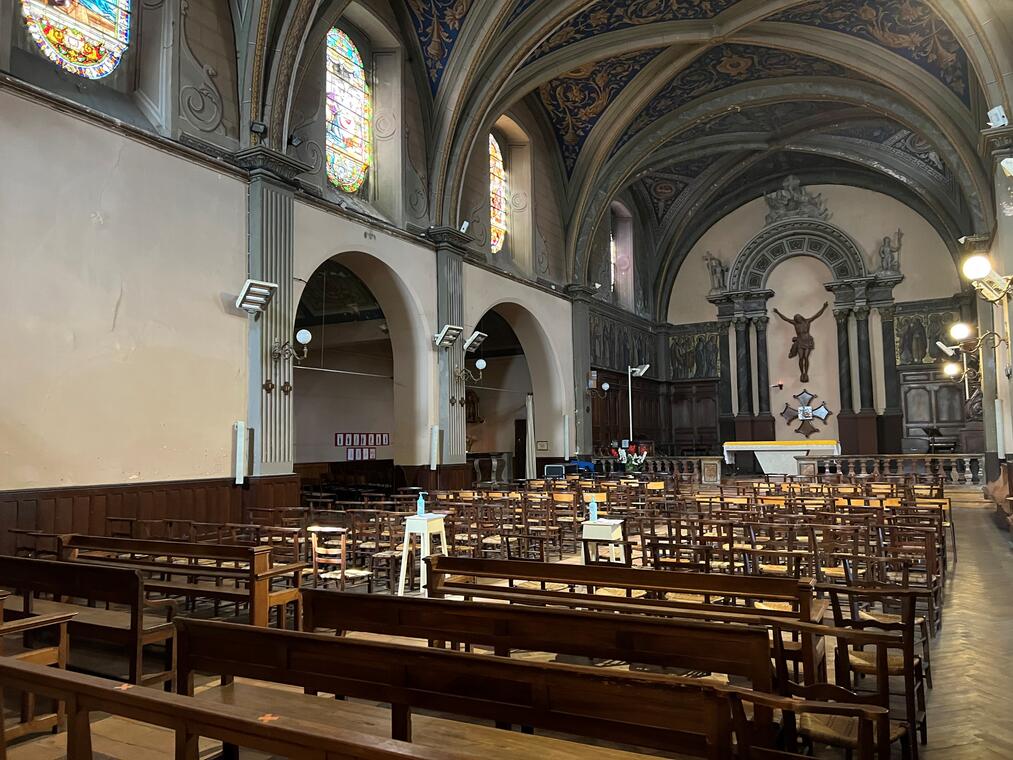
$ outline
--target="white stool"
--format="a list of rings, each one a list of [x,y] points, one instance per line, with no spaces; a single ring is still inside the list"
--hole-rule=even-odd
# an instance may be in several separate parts
[[[438,534],[440,538],[440,553],[447,556],[447,541],[445,533],[445,514],[428,513],[422,516],[414,515],[406,517],[406,526],[403,546],[398,595],[404,595],[405,588],[411,537],[418,534],[421,538],[420,584],[423,595],[428,597],[427,580],[427,569],[424,559],[431,554],[431,537]]]
[[[596,553],[592,556],[597,557],[597,547],[599,543],[607,543],[609,547],[609,562],[617,562],[615,554],[618,546],[619,557],[618,561],[625,564],[625,548],[623,531],[624,519],[610,519],[602,518],[595,521],[586,520],[582,524],[582,539],[590,543]]]

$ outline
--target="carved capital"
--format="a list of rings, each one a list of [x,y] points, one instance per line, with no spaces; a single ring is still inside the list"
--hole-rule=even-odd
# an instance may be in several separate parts
[[[735,327],[736,331],[743,331],[747,330],[750,320],[748,317],[742,316],[736,316],[731,320]]]
[[[979,144],[980,152],[992,155],[993,159],[997,160],[1013,153],[1013,126],[1006,126],[986,129],[980,133]]]
[[[850,316],[851,310],[850,308],[844,308],[840,309],[834,309],[834,312],[833,312],[835,320],[840,324],[847,324]]]
[[[868,319],[870,312],[870,308],[867,306],[858,306],[853,309],[855,316],[858,321],[864,321]]]
[[[238,151],[232,155],[232,161],[241,168],[245,169],[253,176],[261,176],[266,175],[290,184],[301,174],[310,171],[312,167],[288,155],[261,145]]]
[[[463,255],[467,252],[467,249],[473,238],[457,229],[447,226],[432,226],[427,229],[424,234],[426,238],[433,242],[439,247],[449,248]]]
[[[891,322],[895,320],[896,306],[892,305],[883,305],[878,307],[878,311],[883,322]]]
[[[769,317],[765,316],[756,316],[752,320],[758,331],[766,331],[769,321]]]

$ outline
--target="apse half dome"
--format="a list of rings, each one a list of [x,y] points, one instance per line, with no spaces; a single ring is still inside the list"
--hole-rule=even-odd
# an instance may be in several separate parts
[[[100,79],[107,76],[116,69],[129,45],[131,14],[131,0],[22,0],[22,13],[26,26],[43,54],[66,71],[90,79]]]

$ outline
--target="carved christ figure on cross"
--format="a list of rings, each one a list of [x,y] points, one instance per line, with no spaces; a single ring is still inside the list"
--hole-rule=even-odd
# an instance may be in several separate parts
[[[819,311],[808,319],[797,313],[790,319],[775,308],[774,313],[779,317],[793,326],[796,334],[792,340],[792,344],[789,354],[789,358],[798,358],[800,374],[800,382],[805,383],[809,382],[808,370],[810,365],[810,355],[815,346],[815,342],[810,332],[810,324],[826,310],[829,303],[825,302]]]

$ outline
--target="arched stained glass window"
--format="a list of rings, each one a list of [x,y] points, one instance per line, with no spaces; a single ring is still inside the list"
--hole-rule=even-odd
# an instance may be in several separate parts
[[[65,70],[90,79],[101,79],[115,70],[128,46],[130,29],[130,0],[22,0],[22,13],[27,27],[42,53]]]
[[[333,27],[327,36],[326,91],[326,151],[327,173],[330,182],[344,192],[352,193],[357,191],[365,180],[369,166],[371,109],[370,93],[362,58],[358,49],[346,33]]]
[[[502,250],[508,229],[508,184],[504,164],[503,155],[497,140],[491,133],[489,139],[489,151],[490,211],[491,249],[494,254]]]

